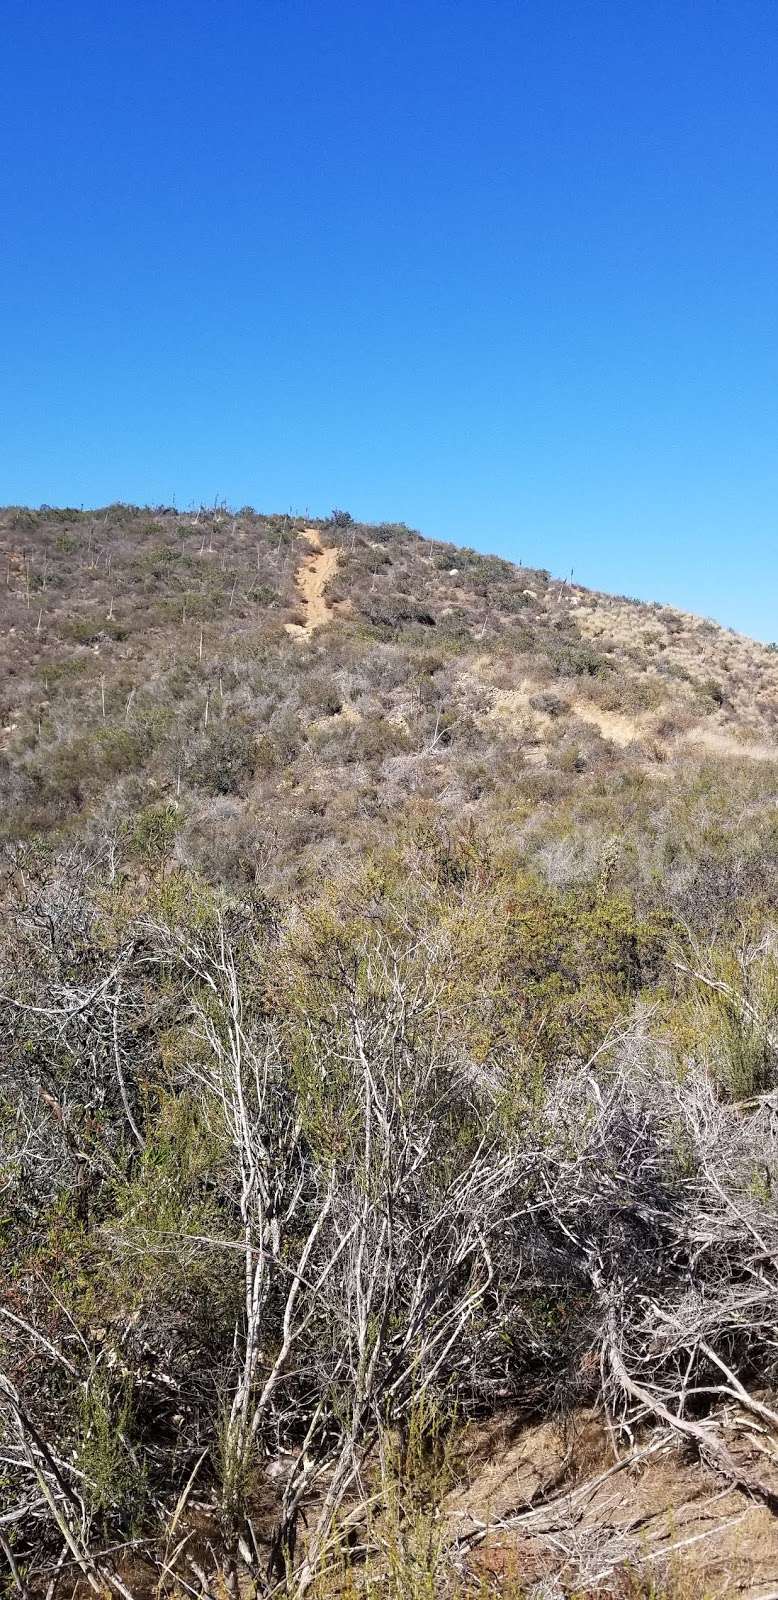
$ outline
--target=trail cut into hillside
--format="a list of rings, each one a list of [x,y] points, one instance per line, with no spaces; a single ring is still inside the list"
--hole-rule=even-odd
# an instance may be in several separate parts
[[[303,530],[303,536],[311,546],[311,551],[303,560],[296,575],[296,584],[303,600],[306,616],[305,624],[286,623],[286,631],[292,636],[303,639],[310,638],[315,629],[328,623],[332,617],[332,609],[325,597],[324,591],[336,571],[338,560],[337,548],[323,546],[318,529],[310,527]]]

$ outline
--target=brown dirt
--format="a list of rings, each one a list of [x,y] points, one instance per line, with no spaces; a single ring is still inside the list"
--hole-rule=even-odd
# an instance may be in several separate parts
[[[588,700],[574,699],[571,703],[571,711],[581,720],[597,728],[604,738],[621,749],[641,740],[644,730],[639,720],[625,713],[611,711],[599,706]]]
[[[503,1418],[472,1434],[472,1451],[462,1473],[467,1482],[448,1497],[446,1508],[454,1540],[470,1549],[469,1564],[476,1571],[490,1576],[557,1577],[580,1593],[604,1592],[593,1580],[625,1563],[648,1573],[669,1570],[679,1579],[679,1592],[705,1600],[775,1600],[778,1595],[778,1521],[765,1507],[724,1483],[670,1441],[654,1449],[649,1436],[639,1445],[635,1464],[613,1472],[614,1456],[601,1422],[592,1412],[580,1411],[563,1428],[547,1422],[523,1428]],[[743,1462],[754,1449],[745,1435],[733,1448]]]
[[[477,1593],[516,1595],[539,1583],[539,1593],[588,1600],[644,1595],[689,1600],[778,1600],[778,1519],[763,1504],[734,1489],[670,1439],[649,1433],[637,1440],[632,1458],[619,1464],[599,1414],[583,1408],[569,1416],[564,1426],[549,1421],[530,1424],[511,1414],[469,1426],[460,1442],[459,1483],[445,1498],[442,1509],[452,1569],[464,1570],[486,1587]],[[758,1435],[744,1433],[734,1412],[729,1446],[738,1462],[778,1488],[778,1459]],[[208,1568],[217,1534],[210,1511],[188,1517],[190,1551]],[[251,1511],[259,1537],[272,1525],[277,1509],[276,1491],[268,1478]],[[135,1595],[151,1598],[146,1567],[127,1563],[120,1573]],[[644,1576],[646,1587],[629,1582],[629,1574]],[[89,1590],[76,1586],[77,1600],[87,1600]],[[210,1592],[221,1595],[224,1586],[218,1578]]]
[[[689,732],[682,741],[694,751],[695,745],[713,753],[742,759],[763,760],[778,762],[778,743],[755,740],[744,741],[726,730],[713,727],[701,727]]]
[[[301,594],[307,620],[302,624],[292,622],[285,624],[287,633],[299,639],[309,639],[316,629],[328,623],[332,617],[332,609],[325,597],[324,590],[336,571],[338,560],[337,548],[323,546],[318,529],[310,527],[303,530],[303,536],[313,548],[304,558],[296,574],[296,584]]]
[[[552,725],[553,719],[544,712],[531,707],[530,700],[544,685],[525,678],[515,689],[497,691],[488,715],[490,719],[505,720],[515,725],[533,728],[537,737],[542,739]],[[625,714],[606,710],[583,698],[574,698],[564,710],[564,717],[571,715],[597,728],[607,740],[621,748],[640,740],[643,730],[639,721]]]

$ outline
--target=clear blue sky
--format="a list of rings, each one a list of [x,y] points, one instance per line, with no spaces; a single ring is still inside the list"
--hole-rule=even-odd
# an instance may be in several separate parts
[[[691,607],[765,638],[778,637],[778,14],[775,0],[113,0],[7,0],[3,3],[0,302],[3,366],[0,408],[0,502],[212,501],[388,518],[566,573],[585,583]]]

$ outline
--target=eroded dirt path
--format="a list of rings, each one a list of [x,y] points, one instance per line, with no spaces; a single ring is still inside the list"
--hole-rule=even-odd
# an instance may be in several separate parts
[[[310,638],[315,629],[328,623],[332,617],[332,608],[325,597],[325,588],[334,575],[338,562],[338,552],[336,548],[323,546],[319,532],[314,528],[305,528],[302,535],[312,547],[310,553],[305,556],[296,574],[296,583],[302,598],[306,615],[305,624],[285,623],[286,631],[292,636],[302,639]]]

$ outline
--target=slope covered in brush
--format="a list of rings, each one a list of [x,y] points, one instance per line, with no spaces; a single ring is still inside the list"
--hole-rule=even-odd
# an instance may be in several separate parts
[[[765,823],[778,713],[778,654],[718,627],[661,607],[610,599],[476,552],[430,542],[402,526],[318,523],[314,534],[338,560],[324,587],[331,620],[300,647],[306,604],[297,583],[308,549],[301,519],[218,512],[189,515],[116,506],[98,513],[5,511],[0,518],[0,558],[5,562],[1,777],[5,837],[116,836],[128,861],[151,855],[194,866],[215,882],[301,883],[335,867],[343,851],[368,850],[391,823],[432,810],[450,827],[482,826],[559,877],[584,875],[617,842],[633,877],[665,869],[680,872],[687,832],[705,837],[724,788],[741,792],[740,856],[749,857],[750,835]]]
[[[482,1597],[501,1571],[506,1595],[654,1596],[667,1552],[694,1566],[687,1593],[759,1595],[777,1560],[778,1321],[775,1108],[778,1080],[776,654],[672,609],[607,598],[396,526],[114,506],[95,513],[6,510],[0,519],[4,556],[0,1001],[5,1047],[0,1113],[2,1292],[0,1296],[0,1550],[17,1593],[73,1595],[75,1584],[123,1595],[354,1595]],[[549,1449],[526,1502],[514,1440],[530,1421]]]

